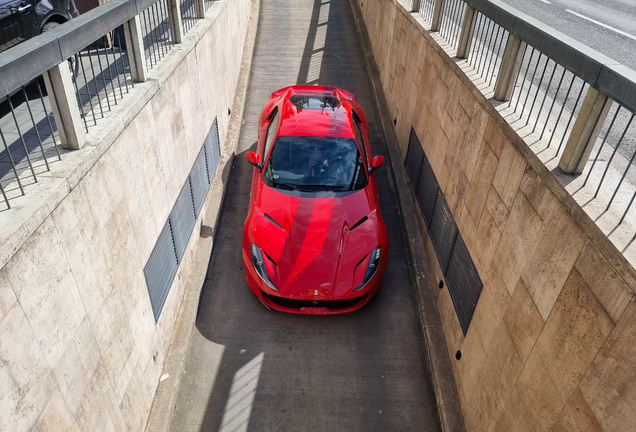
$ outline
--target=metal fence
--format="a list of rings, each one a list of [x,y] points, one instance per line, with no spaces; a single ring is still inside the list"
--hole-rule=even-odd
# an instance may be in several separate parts
[[[204,0],[204,7],[206,12],[210,9],[215,2],[219,0]]]
[[[432,21],[434,12],[435,0],[420,0],[419,6],[417,6],[416,15],[421,19],[422,19],[425,25],[430,26]],[[413,8],[413,4],[411,4],[410,7]]]
[[[459,37],[463,19],[466,8],[466,4],[461,0],[446,0],[443,7],[439,32],[440,36],[453,48],[457,48],[458,37]]]
[[[197,22],[198,17],[196,4],[194,0],[180,0],[180,9],[184,32],[185,33],[189,32]]]
[[[215,0],[129,0],[121,2],[108,2],[59,27],[56,31],[48,32],[0,53],[0,211],[11,210],[12,200],[25,194],[27,185],[37,183],[41,174],[51,169],[51,163],[61,159],[66,152],[80,148],[89,133],[120,106],[137,82],[148,80],[148,73],[162,61],[174,45],[181,42],[184,33],[192,29],[196,20],[203,18],[206,11],[214,4]],[[178,21],[173,15],[175,9],[182,13]]]
[[[174,45],[174,40],[171,27],[168,0],[159,0],[143,11],[140,17],[143,37],[144,51],[148,69],[154,68],[171,49]]]
[[[0,191],[7,210],[11,208],[10,199],[25,194],[25,185],[38,182],[38,175],[50,170],[49,162],[61,159],[59,144],[59,136],[48,98],[44,96],[42,85],[38,79],[29,85],[20,87],[18,91],[0,103],[0,140],[3,144],[0,148]]]
[[[633,206],[636,195],[636,169],[634,165],[636,157],[636,124],[634,120],[635,114],[624,106],[620,104],[614,104],[603,124],[589,169],[586,175],[582,188],[589,186],[594,188],[593,199],[598,199],[603,195],[603,211],[607,212],[611,206],[620,207],[621,215],[618,223],[622,224],[629,213],[636,218]],[[636,238],[636,233],[632,239]]]
[[[496,83],[507,41],[509,37],[509,33],[504,29],[482,13],[478,13],[474,25],[472,40],[467,58],[467,62],[473,73],[471,77],[474,81],[483,82],[490,88]]]
[[[71,73],[75,74],[74,85],[78,104],[86,131],[89,132],[89,126],[94,126],[117,106],[134,85],[130,69],[130,63],[126,52],[122,50],[123,43],[121,34],[124,29],[118,28],[101,37],[74,55],[69,62]]]
[[[446,50],[456,53],[458,64],[551,170],[558,166],[561,172],[575,176],[582,173],[584,179],[577,190],[571,192],[592,217],[599,218],[610,209],[620,212],[619,225],[630,215],[636,220],[636,170],[634,166],[636,159],[636,73],[555,30],[522,14],[498,0],[437,0],[401,1],[415,16],[423,19],[425,28],[437,34]],[[591,105],[598,107],[591,113],[581,108]],[[572,180],[560,178],[566,185]]]
[[[517,122],[521,126],[532,126],[530,134],[541,131],[538,140],[546,139],[545,148],[552,148],[553,142],[556,146],[556,153],[560,154],[563,146],[571,132],[582,103],[587,93],[587,88],[583,80],[528,44],[524,49],[521,66],[515,80],[515,86],[508,104],[508,120],[512,123]],[[549,136],[545,135],[548,130]]]

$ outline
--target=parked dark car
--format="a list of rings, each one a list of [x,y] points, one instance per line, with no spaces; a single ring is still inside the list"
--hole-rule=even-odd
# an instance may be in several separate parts
[[[79,12],[73,0],[0,0],[0,53],[30,38],[34,37],[78,16]]]

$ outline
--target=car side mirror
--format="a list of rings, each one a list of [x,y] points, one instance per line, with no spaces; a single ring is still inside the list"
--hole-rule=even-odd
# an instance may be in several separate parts
[[[256,153],[251,151],[247,151],[249,152],[246,152],[246,158],[250,164],[254,165],[257,168],[261,170],[262,166],[260,163],[260,156]]]
[[[368,170],[369,172],[370,173],[374,171],[380,167],[384,162],[384,156],[379,155],[381,156],[376,156],[372,158],[370,166]]]

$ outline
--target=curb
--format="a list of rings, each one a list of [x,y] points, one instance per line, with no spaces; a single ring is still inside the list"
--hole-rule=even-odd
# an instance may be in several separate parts
[[[206,212],[201,221],[200,230],[204,227],[212,227],[212,235],[205,236],[201,235],[193,255],[192,268],[178,314],[175,327],[161,375],[167,374],[170,378],[158,383],[155,395],[145,428],[145,432],[165,432],[169,431],[182,377],[197,314],[200,293],[206,277],[210,257],[225,195],[230,170],[233,163],[240,134],[250,73],[259,15],[260,0],[252,0],[245,45],[228,128],[225,147],[233,150],[219,165],[211,189],[206,200]]]
[[[374,99],[385,141],[398,195],[398,200],[409,247],[409,253],[418,300],[421,324],[424,333],[442,431],[447,432],[466,432],[454,377],[432,283],[429,277],[430,272],[420,229],[416,215],[416,209],[410,194],[409,184],[394,130],[392,126],[378,68],[374,57],[370,40],[357,0],[350,0],[356,23],[371,85]]]

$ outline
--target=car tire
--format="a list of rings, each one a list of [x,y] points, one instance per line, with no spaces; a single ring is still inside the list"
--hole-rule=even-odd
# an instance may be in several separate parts
[[[68,62],[69,68],[73,82],[74,82],[78,74],[79,66],[79,62],[77,53],[71,57],[67,60]],[[61,25],[60,23],[51,21],[45,24],[42,28],[42,33],[49,31]]]

